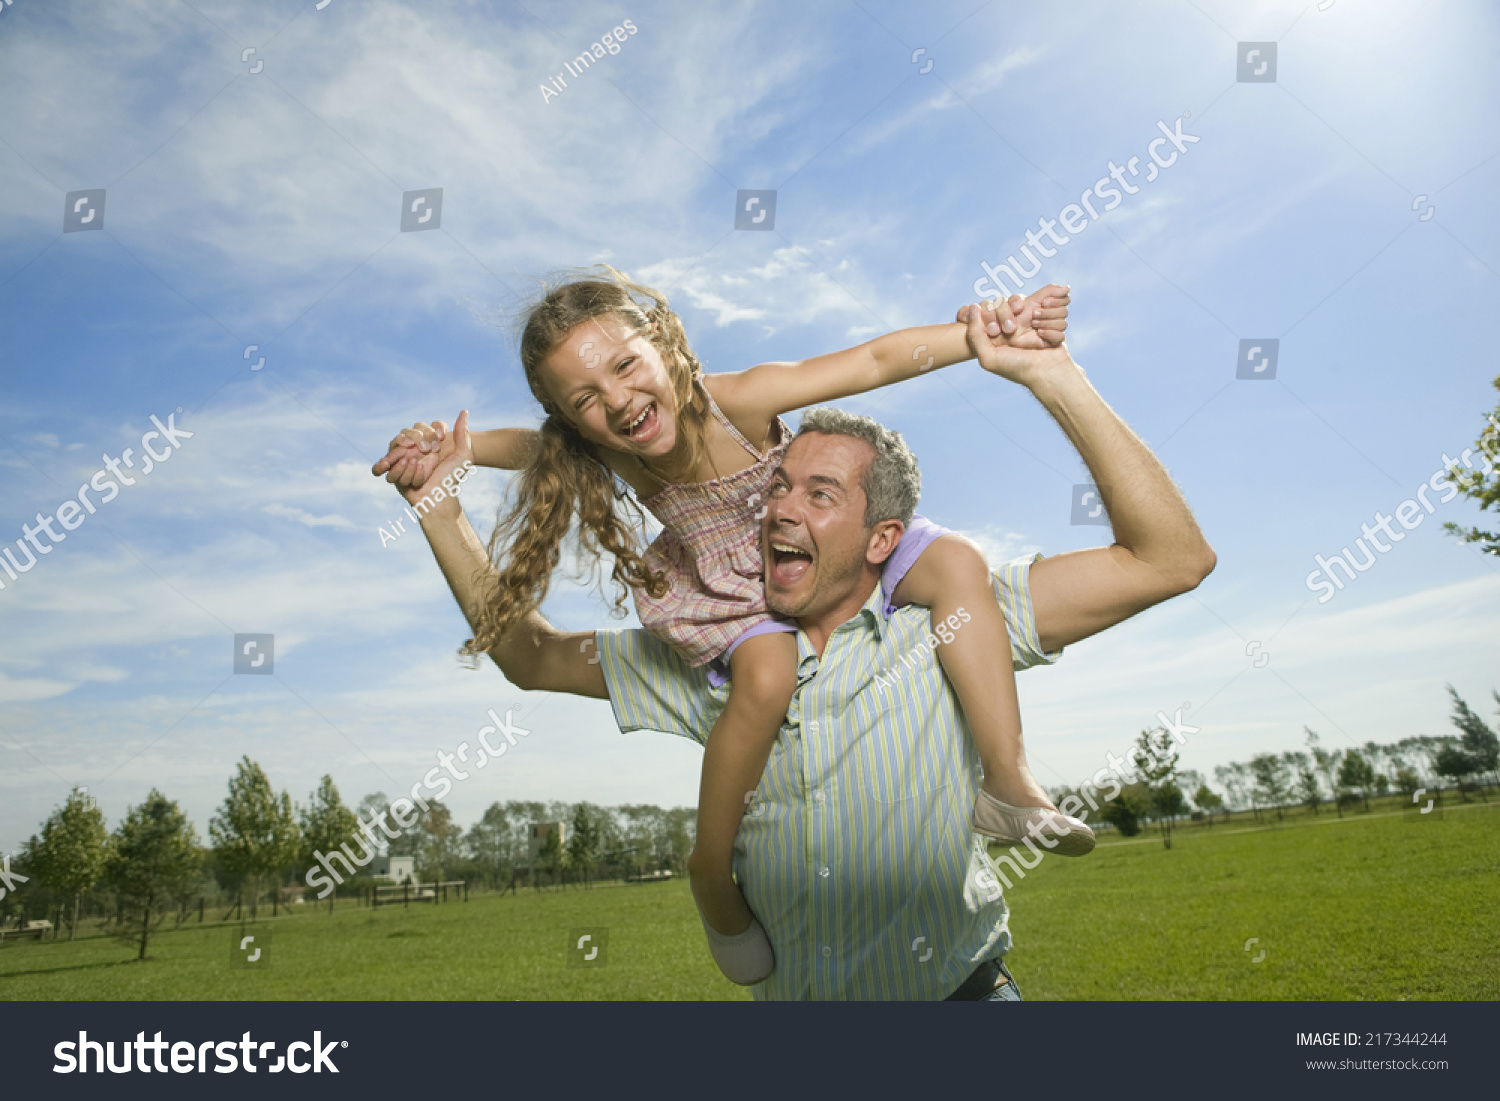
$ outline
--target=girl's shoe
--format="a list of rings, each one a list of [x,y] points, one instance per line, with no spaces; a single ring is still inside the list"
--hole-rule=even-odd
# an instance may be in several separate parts
[[[775,965],[774,952],[759,922],[753,916],[749,926],[739,934],[728,936],[715,931],[700,913],[712,955],[721,972],[731,981],[740,985],[753,985],[763,981],[773,973]]]
[[[1042,850],[1064,856],[1082,856],[1093,850],[1097,837],[1086,824],[1077,818],[1043,807],[1019,808],[1000,801],[981,789],[978,793],[971,817],[972,826],[978,832],[1005,844],[1024,844],[1032,835],[1028,827],[1034,823]]]

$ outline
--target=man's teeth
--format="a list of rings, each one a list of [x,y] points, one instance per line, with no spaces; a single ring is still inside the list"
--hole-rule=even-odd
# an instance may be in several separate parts
[[[781,553],[787,553],[810,556],[809,552],[800,548],[778,543],[772,543],[771,547],[773,551]]]

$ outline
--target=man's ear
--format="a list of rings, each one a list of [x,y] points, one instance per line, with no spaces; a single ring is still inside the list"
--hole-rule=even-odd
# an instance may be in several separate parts
[[[883,565],[895,550],[904,532],[904,524],[896,519],[889,519],[876,523],[870,532],[866,555],[868,563],[878,566]]]

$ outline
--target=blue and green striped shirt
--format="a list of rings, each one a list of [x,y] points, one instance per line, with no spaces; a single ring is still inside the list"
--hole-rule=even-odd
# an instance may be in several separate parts
[[[821,660],[799,630],[799,684],[736,842],[735,875],[776,952],[776,971],[753,991],[757,999],[942,999],[958,987],[980,961],[1005,954],[1010,945],[1007,908],[990,858],[968,822],[978,783],[977,754],[956,697],[926,639],[931,619],[926,608],[908,607],[882,617],[884,594],[878,584],[859,613],[832,633]],[[704,741],[728,698],[729,687],[711,688],[703,669],[691,669],[665,644],[643,630],[598,631],[597,643],[615,717],[622,731],[655,730]],[[993,584],[1007,621],[1016,670],[1054,661],[1060,652],[1041,653],[1026,580],[1033,558],[1021,558],[993,572]]]

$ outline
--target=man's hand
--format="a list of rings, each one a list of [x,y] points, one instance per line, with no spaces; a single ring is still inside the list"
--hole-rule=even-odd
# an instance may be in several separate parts
[[[430,482],[439,484],[451,474],[473,461],[472,445],[468,428],[468,413],[465,409],[458,416],[451,430],[441,420],[430,423],[420,422],[403,432],[391,441],[390,452],[371,469],[374,476],[384,474],[387,481],[395,485],[409,503],[415,504],[425,496],[421,489]]]
[[[967,325],[966,338],[971,350],[984,368],[1008,380],[1029,386],[1044,373],[1064,364],[1073,364],[1064,340],[1069,296],[1067,287],[1049,285],[1026,299],[1016,295],[1007,300],[998,299],[960,309],[957,320]]]

